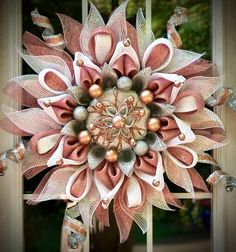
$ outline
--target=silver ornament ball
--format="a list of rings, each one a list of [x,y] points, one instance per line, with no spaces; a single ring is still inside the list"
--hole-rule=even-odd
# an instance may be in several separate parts
[[[81,106],[77,106],[74,110],[73,112],[73,116],[75,120],[79,121],[83,121],[87,119],[88,113],[87,109],[85,107]]]
[[[135,153],[139,156],[141,156],[145,155],[148,151],[148,146],[146,142],[141,140],[139,142],[138,140],[134,148],[133,149]]]
[[[120,77],[117,81],[117,85],[118,89],[119,89],[126,92],[130,90],[132,87],[132,81],[129,77],[124,76]]]

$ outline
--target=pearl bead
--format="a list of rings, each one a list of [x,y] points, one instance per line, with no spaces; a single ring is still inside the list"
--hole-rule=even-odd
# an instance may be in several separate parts
[[[131,146],[135,146],[136,144],[135,139],[131,138],[130,140],[130,144]]]
[[[56,160],[56,164],[60,166],[63,165],[64,161],[63,163],[63,159],[61,159],[57,161]]]
[[[182,142],[183,141],[185,140],[185,136],[182,132],[179,136],[179,138]]]
[[[43,103],[45,107],[50,107],[51,105],[51,104],[50,100],[48,100],[44,102]]]
[[[140,99],[144,104],[148,104],[152,102],[153,102],[154,97],[153,93],[149,90],[144,90],[140,95]]]
[[[124,127],[125,125],[125,119],[123,117],[119,116],[115,116],[112,121],[113,123],[113,125],[114,127],[119,129]]]
[[[119,78],[117,82],[117,85],[118,89],[119,89],[126,92],[130,90],[132,87],[132,81],[129,77],[123,76]]]
[[[96,129],[96,125],[92,123],[89,125],[89,129],[91,130],[95,130]]]
[[[111,149],[107,150],[107,151],[105,155],[105,159],[109,162],[116,162],[118,158],[118,154],[116,150],[114,149]]]
[[[132,96],[130,96],[127,98],[128,102],[133,102],[134,101],[134,97]]]
[[[80,67],[82,67],[84,65],[84,61],[80,59],[76,61],[76,65]]]
[[[78,135],[78,139],[80,143],[86,145],[90,143],[92,135],[91,137],[91,135],[89,131],[85,130],[81,131]]]
[[[88,112],[86,108],[82,106],[78,106],[74,109],[73,113],[73,117],[78,121],[82,121],[86,120],[87,116],[88,116]]]
[[[106,148],[107,148],[109,144],[108,141],[104,140],[102,144],[103,147]]]
[[[148,123],[147,121],[147,126],[148,130],[155,132],[159,130],[161,125],[160,120],[157,118],[149,118]]]
[[[93,98],[97,98],[101,96],[103,92],[103,91],[100,85],[94,84],[92,85],[91,85],[88,91],[89,95]]]
[[[174,86],[177,88],[179,88],[181,86],[181,82],[177,80],[174,82]]]
[[[160,185],[160,181],[156,180],[155,178],[152,183],[154,187],[155,186],[156,187]]]
[[[148,151],[148,146],[146,142],[141,140],[137,142],[135,147],[133,149],[135,153],[139,156],[141,156],[145,155]]]
[[[129,47],[131,44],[131,42],[129,38],[126,38],[123,42],[123,43],[125,47]]]

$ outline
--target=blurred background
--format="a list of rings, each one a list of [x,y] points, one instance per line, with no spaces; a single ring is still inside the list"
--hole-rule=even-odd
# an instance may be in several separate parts
[[[204,200],[183,200],[184,208],[172,212],[168,212],[158,209],[153,209],[154,246],[154,251],[163,252],[193,252],[197,251],[206,252],[210,251],[211,209],[211,201],[206,199]],[[189,12],[189,21],[178,28],[183,44],[182,48],[201,53],[205,52],[204,58],[211,59],[211,0],[152,0],[152,28],[154,33],[157,38],[166,36],[166,24],[169,18],[173,13],[176,6],[180,6],[188,8]],[[58,252],[60,245],[61,226],[62,224],[66,203],[62,201],[50,201],[31,206],[24,204],[24,219],[25,251],[28,252]],[[51,23],[57,32],[62,32],[61,25],[55,13],[63,13],[81,22],[81,1],[75,0],[23,0],[23,31],[29,31],[41,38],[41,30],[36,26],[32,24],[30,12],[36,8],[38,9],[40,14],[44,15],[50,18]],[[113,231],[109,232],[110,229],[105,229],[101,232],[91,232],[91,251],[130,251],[141,252],[145,251],[146,236],[141,231],[134,223],[129,240],[125,243],[119,246],[119,237],[112,213],[111,214],[111,227]],[[118,5],[119,1],[99,0],[93,0],[93,2],[99,10],[106,22],[112,10]],[[135,14],[138,8],[145,10],[145,0],[130,0],[127,9],[127,18],[130,23],[135,25]],[[47,171],[39,175],[29,181],[24,180],[24,189],[25,193],[32,193],[40,180]],[[205,179],[210,173],[210,167],[206,165],[200,165],[196,168]],[[175,186],[165,178],[169,187],[172,192],[183,192],[181,189]],[[32,73],[32,70],[23,64],[23,74]]]

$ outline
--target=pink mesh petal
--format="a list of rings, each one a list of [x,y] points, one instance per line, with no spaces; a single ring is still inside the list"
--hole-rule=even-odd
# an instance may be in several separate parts
[[[197,169],[191,168],[187,170],[191,178],[193,185],[193,187],[201,190],[205,192],[209,192],[209,191],[204,181],[200,175],[196,170]]]
[[[165,116],[163,116],[159,118],[161,122],[161,125],[160,130],[167,130],[174,129],[178,129],[178,126],[176,122],[173,118]]]
[[[202,111],[205,105],[204,99],[202,95],[196,90],[188,89],[178,94],[177,98],[176,99],[173,104],[175,107],[175,113],[181,114],[179,113],[188,114],[194,114],[198,113]]]
[[[23,76],[18,76],[10,80],[6,87],[5,88],[7,91],[8,86],[17,85],[22,88],[33,97],[38,98],[47,97],[52,95],[54,94],[45,89],[41,86],[38,80],[38,75],[21,75]]]
[[[67,49],[73,54],[78,51],[81,51],[79,40],[80,35],[83,28],[83,25],[70,17],[66,15],[62,14],[57,14],[60,20],[62,25],[64,38]]]
[[[170,81],[163,78],[155,78],[155,79],[151,77],[150,81],[148,84],[147,89],[151,90],[153,92],[154,96],[154,101],[164,103],[169,103],[170,101],[171,94],[173,87],[173,83]]]
[[[125,12],[126,12],[127,1],[125,1],[116,8],[110,17],[108,21],[106,26],[110,28],[115,32],[116,32],[117,41],[121,41],[125,39],[126,39],[127,35],[126,18]]]
[[[139,69],[138,68],[132,59],[132,58],[127,55],[122,55],[121,57],[116,60],[112,66],[113,69],[117,71],[119,75],[123,76],[125,76],[123,75],[132,77],[136,74],[137,74]]]
[[[128,22],[126,22],[127,28],[127,35],[131,42],[131,45],[137,53],[139,55],[137,36],[137,33],[135,28]]]
[[[163,157],[165,170],[166,170],[167,177],[175,184],[181,187],[187,191],[188,192],[193,192],[193,187],[192,183],[191,178],[187,170],[179,167],[168,157],[164,154]]]
[[[3,109],[6,116],[16,127],[23,131],[33,135],[37,133],[37,132],[50,130],[55,129],[61,129],[60,125],[53,121],[43,110],[36,108],[32,108],[19,111],[17,111],[13,110],[6,106],[4,106]],[[7,126],[7,121],[5,121],[5,126]],[[9,124],[10,128],[13,124]]]
[[[72,196],[79,198],[83,193],[85,189],[86,185],[86,181],[87,171],[85,168],[79,175],[74,183],[72,184],[71,189],[70,191]]]
[[[108,226],[110,225],[109,222],[109,210],[108,208],[106,209],[103,208],[101,204],[101,202],[97,207],[95,213],[95,215],[99,222],[100,223],[104,226]]]
[[[67,87],[67,86],[63,80],[62,79],[61,80],[59,76],[52,72],[47,72],[45,75],[45,76],[44,80],[48,87],[53,90],[58,91],[66,91]]]
[[[204,101],[205,100],[208,98],[218,90],[223,84],[223,78],[222,76],[216,77],[195,76],[186,80],[183,87],[180,92],[180,93],[188,89],[190,89],[192,93],[200,93],[203,97]]]
[[[152,50],[146,62],[145,66],[147,67],[151,67],[153,69],[159,68],[166,60],[168,58],[169,54],[169,48],[164,44],[157,44]]]
[[[193,162],[193,155],[188,151],[187,150],[176,147],[170,147],[166,150],[168,150],[168,152],[178,160],[183,163],[183,164],[188,166],[192,164]]]
[[[11,82],[5,87],[3,93],[10,97],[8,98],[12,100],[14,99],[19,105],[22,105],[28,107],[38,107],[38,104],[36,99],[29,93],[19,85],[18,84],[14,82]],[[17,96],[17,100],[16,98]]]
[[[146,173],[154,176],[156,174],[157,156],[156,152],[152,150],[149,150],[147,154],[143,156],[138,156],[136,157],[136,161],[134,167],[136,169],[142,171]]]
[[[202,73],[203,73],[210,69],[214,65],[207,60],[201,59],[199,59],[190,64],[177,71],[176,70],[176,74],[182,75],[185,76],[194,76],[198,74],[198,75],[202,75]]]
[[[219,117],[212,111],[206,108],[204,108],[201,112],[195,115],[180,115],[180,118],[183,120],[191,123],[191,128],[194,129],[200,129],[217,128],[221,128],[223,129],[224,127]]]
[[[88,67],[84,66],[86,67],[81,67],[80,83],[87,89],[93,84],[101,84],[102,77],[101,76],[95,69]]]
[[[123,211],[120,205],[120,202],[118,197],[115,197],[113,206],[113,210],[115,215],[116,220],[119,231],[120,237],[120,241],[121,243],[126,241],[127,240],[132,226],[133,220],[132,218]]]
[[[50,130],[46,131],[38,132],[30,139],[29,144],[29,146],[32,151],[39,154],[37,148],[37,143],[41,138],[52,135],[60,133],[60,131],[58,130]],[[57,147],[60,140],[61,139],[58,139],[58,142],[53,148],[54,151],[56,147]],[[50,152],[51,154],[51,150],[49,150]]]
[[[63,194],[65,194],[66,189],[66,185],[71,175],[75,172],[76,168],[72,167],[65,167],[63,168],[57,168],[53,169],[45,175],[45,176],[41,181],[34,192],[32,198],[28,203],[35,203],[49,200],[53,199],[57,199]]]
[[[106,161],[103,161],[103,162],[99,164],[99,166],[95,169],[94,174],[100,181],[103,185],[104,185],[110,190],[111,190],[116,186],[119,181],[121,177],[121,171],[117,163],[110,163]]]
[[[181,133],[179,129],[172,129],[168,130],[159,130],[157,133],[158,137],[159,136],[161,140],[165,142],[170,140],[176,137],[177,135],[178,137],[180,133]]]
[[[223,146],[227,143],[223,142],[220,142],[213,140],[210,138],[208,133],[208,137],[201,135],[196,135],[196,139],[192,143],[188,143],[185,145],[195,151],[206,151],[222,147]]]
[[[183,206],[182,205],[181,201],[173,196],[170,191],[167,185],[165,185],[164,189],[163,187],[163,192],[162,190],[165,199],[168,204],[179,208]]]
[[[88,151],[88,147],[87,145],[83,145],[79,143],[77,138],[75,137],[67,137],[65,141],[63,146],[63,150],[62,157],[66,159],[69,159],[83,163],[87,160]]]
[[[29,133],[16,126],[11,120],[6,117],[0,119],[0,125],[1,129],[2,129],[7,132],[14,135],[23,136],[28,136],[33,135]]]
[[[71,72],[72,77],[73,75],[73,63],[72,59],[70,55],[64,51],[60,49],[50,47],[44,42],[38,38],[34,35],[28,32],[25,32],[23,36],[23,43],[26,48],[28,52],[35,56],[51,55],[60,57],[62,59],[66,62]]]
[[[114,31],[110,28],[106,26],[107,27],[98,27],[93,30],[90,35],[88,45],[89,52],[93,60],[99,64],[100,65],[102,65],[110,59],[115,49],[116,43],[116,37]]]

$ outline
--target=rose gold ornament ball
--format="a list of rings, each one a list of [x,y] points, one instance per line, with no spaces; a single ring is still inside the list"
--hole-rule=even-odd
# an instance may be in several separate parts
[[[153,102],[154,97],[153,93],[149,90],[144,90],[140,95],[140,99],[144,104],[148,104],[152,102]]]
[[[147,124],[148,131],[149,130],[155,132],[159,130],[161,126],[161,123],[159,119],[157,118],[149,118]]]
[[[80,143],[85,145],[90,143],[92,137],[90,132],[86,130],[81,131],[78,135],[78,139]]]
[[[92,84],[94,85],[91,85],[88,91],[89,95],[93,98],[97,98],[101,96],[103,93],[102,87],[101,86],[97,84]]]
[[[118,129],[123,128],[125,125],[125,119],[121,116],[118,115],[114,117],[112,121],[114,127]]]
[[[114,149],[110,149],[106,151],[105,157],[108,162],[116,162],[118,158],[118,154],[116,150]]]

